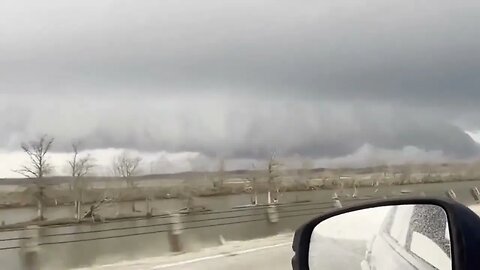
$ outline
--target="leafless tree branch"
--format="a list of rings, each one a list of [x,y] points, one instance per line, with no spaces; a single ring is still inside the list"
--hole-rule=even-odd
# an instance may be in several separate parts
[[[51,172],[52,168],[51,164],[48,161],[46,155],[50,149],[54,142],[54,138],[44,135],[37,141],[32,141],[28,143],[22,143],[21,147],[27,155],[29,159],[29,164],[21,166],[21,168],[17,170],[14,170],[14,172],[18,173],[28,178],[42,178],[46,175]]]
[[[135,175],[137,172],[138,167],[142,159],[139,157],[132,156],[126,151],[124,151],[114,159],[113,166],[114,173],[118,176],[125,178],[128,178]]]
[[[41,184],[39,180],[51,172],[53,168],[49,162],[48,163],[47,154],[54,142],[54,138],[46,135],[42,135],[37,141],[33,141],[26,143],[22,143],[21,147],[27,155],[29,159],[29,163],[21,166],[18,170],[13,171],[22,175],[27,178],[34,179],[38,189],[37,190],[34,195],[37,200],[38,216],[39,220],[44,220],[43,211],[43,206],[45,197],[44,188]]]
[[[116,157],[113,162],[113,172],[118,176],[124,178],[126,182],[128,187],[135,190],[135,186],[132,177],[137,173],[138,167],[142,159],[137,156],[133,156],[126,151],[124,151]],[[136,212],[135,206],[135,202],[132,200],[132,212]]]
[[[78,142],[74,142],[76,143],[72,143],[72,145],[73,155],[72,160],[68,161],[68,165],[70,166],[70,172],[72,176],[72,177],[77,178],[85,176],[91,171],[91,169],[95,167],[94,160],[89,154],[83,157],[79,157],[79,151],[80,143]]]

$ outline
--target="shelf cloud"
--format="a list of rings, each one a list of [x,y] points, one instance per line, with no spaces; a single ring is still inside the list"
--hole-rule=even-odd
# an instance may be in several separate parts
[[[267,158],[274,152],[282,156],[303,156],[329,164],[334,160],[374,152],[391,160],[401,160],[418,150],[433,160],[443,160],[471,158],[478,156],[478,145],[466,132],[480,130],[480,62],[479,17],[480,5],[478,1],[413,1],[307,1],[300,3],[288,1],[245,1],[229,3],[217,0],[195,1],[83,1],[70,5],[58,0],[28,4],[7,0],[0,4],[0,147],[3,152],[17,151],[22,141],[28,141],[43,133],[56,137],[55,152],[68,152],[71,140],[81,140],[87,149],[128,148],[143,152],[195,153],[213,159],[261,160]]]

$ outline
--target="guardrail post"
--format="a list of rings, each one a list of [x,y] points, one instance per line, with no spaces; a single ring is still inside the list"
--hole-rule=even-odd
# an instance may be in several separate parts
[[[170,215],[170,225],[171,223],[170,229],[168,234],[171,252],[179,252],[183,251],[183,247],[181,243],[180,236],[182,234],[183,230],[183,223],[182,223],[180,218],[180,214],[176,213]]]
[[[471,190],[472,195],[475,200],[475,201],[479,201],[480,199],[480,193],[477,187],[475,185]]]
[[[269,205],[267,209],[267,216],[270,223],[275,223],[279,222],[279,215],[278,210],[276,205]]]
[[[35,225],[30,225],[25,230],[26,236],[26,240],[22,246],[23,255],[22,260],[24,270],[36,270],[40,269],[38,256],[39,250],[39,241],[40,236],[39,227]]]
[[[454,200],[456,200],[457,197],[454,191],[452,190],[454,189],[449,189],[446,193],[448,197]]]
[[[82,217],[81,210],[81,201],[77,200],[76,199],[74,204],[75,206],[75,213],[74,218],[78,221],[80,221]]]
[[[151,218],[153,215],[153,210],[151,206],[150,205],[150,198],[148,197],[146,197],[146,203],[145,201],[146,207],[146,218]]]
[[[338,199],[340,198],[333,198],[333,207],[336,208],[341,208],[343,207],[340,200]]]

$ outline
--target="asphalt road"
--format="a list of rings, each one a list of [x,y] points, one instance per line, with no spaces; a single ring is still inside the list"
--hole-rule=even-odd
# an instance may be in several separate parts
[[[222,247],[209,249],[203,251],[196,254],[184,254],[167,257],[161,257],[94,267],[84,269],[93,270],[111,270],[115,269],[122,270],[161,270],[159,269],[172,270],[203,269],[214,270],[226,269],[231,270],[258,269],[275,269],[284,270],[291,269],[291,259],[293,255],[291,247],[291,235],[286,235],[270,238],[254,240],[239,244],[228,244]],[[364,243],[357,241],[338,241],[325,239],[318,251],[321,255],[316,257],[312,263],[311,269],[327,270],[346,269],[360,269],[360,261],[362,258]]]
[[[83,270],[111,270],[115,269],[122,270],[155,270],[166,269],[170,270],[203,269],[213,270],[222,269],[234,270],[255,269],[291,269],[291,259],[293,255],[291,246],[293,234],[285,234],[268,238],[239,242],[230,242],[218,247],[209,248],[198,252],[144,259],[135,261],[121,262],[115,264],[83,268]],[[322,245],[317,247],[318,255],[310,261],[312,270],[360,269],[360,262],[363,257],[365,245],[363,241],[356,241],[346,240],[340,241],[326,238],[321,241]],[[480,213],[480,206],[476,205],[471,207],[476,213]]]
[[[190,262],[188,261],[175,264],[169,264],[156,266],[151,268],[152,270],[161,269],[173,269],[177,270],[190,269],[207,269],[211,270],[224,269],[234,270],[255,269],[275,269],[284,270],[291,269],[291,265],[290,261],[293,254],[291,250],[291,243],[284,244],[272,247],[263,247],[264,249],[247,250],[235,255],[229,255],[231,254],[213,256],[213,258],[202,258],[198,261]]]
[[[141,260],[94,267],[83,269],[96,270],[111,270],[115,269],[122,270],[155,270],[166,269],[170,270],[205,269],[212,270],[223,269],[234,270],[257,269],[277,269],[282,270],[291,269],[291,259],[293,255],[291,247],[291,239],[287,241],[256,240],[250,241],[250,244],[264,242],[264,245],[253,247],[234,247],[230,246],[208,249],[197,254],[184,254],[167,257],[152,258]]]

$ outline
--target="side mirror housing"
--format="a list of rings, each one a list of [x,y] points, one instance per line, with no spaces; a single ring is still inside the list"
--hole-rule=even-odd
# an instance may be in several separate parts
[[[292,269],[328,270],[333,269],[389,270],[402,269],[456,269],[469,270],[478,269],[480,265],[480,217],[465,206],[455,201],[423,197],[418,198],[383,200],[335,210],[320,216],[301,226],[295,233],[292,249],[295,253],[292,259]]]

